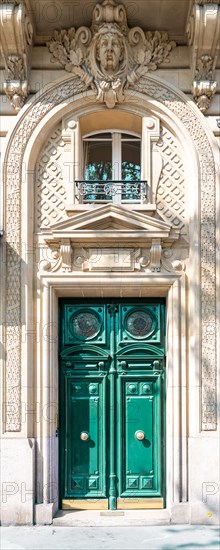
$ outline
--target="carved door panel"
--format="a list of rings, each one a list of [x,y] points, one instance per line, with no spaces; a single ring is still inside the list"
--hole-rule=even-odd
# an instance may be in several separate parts
[[[164,305],[162,301],[132,302],[88,302],[85,306],[76,302],[62,300],[60,310],[60,442],[60,494],[63,508],[96,508],[101,509],[163,507],[163,446],[164,430],[163,421],[164,407],[163,403],[164,385]]]

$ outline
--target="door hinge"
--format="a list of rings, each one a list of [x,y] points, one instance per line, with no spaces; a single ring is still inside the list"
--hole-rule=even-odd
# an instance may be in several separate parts
[[[55,423],[56,429],[55,434],[57,438],[59,434],[59,418],[58,414],[56,414],[55,419]]]

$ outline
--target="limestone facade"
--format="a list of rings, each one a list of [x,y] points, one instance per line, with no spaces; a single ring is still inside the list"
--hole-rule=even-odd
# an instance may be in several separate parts
[[[2,111],[2,234],[0,248],[1,262],[2,406],[1,428],[2,432],[2,520],[4,524],[29,524],[42,521],[42,505],[44,505],[44,523],[50,523],[59,506],[59,438],[57,434],[57,417],[59,410],[58,383],[58,303],[60,297],[85,298],[131,298],[164,297],[167,305],[166,470],[166,506],[172,523],[219,523],[219,426],[218,419],[220,298],[219,293],[219,95],[218,91],[220,2],[185,1],[185,27],[182,35],[173,20],[168,34],[166,25],[158,30],[156,13],[153,27],[149,30],[147,18],[137,25],[135,15],[129,14],[129,2],[104,1],[94,5],[91,14],[82,12],[80,24],[76,25],[74,18],[69,26],[50,24],[50,36],[45,36],[39,26],[42,14],[34,12],[32,2],[4,2],[0,5],[1,25],[4,29],[1,46],[3,82],[1,97]],[[147,198],[135,202],[118,200],[110,190],[110,200],[99,203],[84,200],[77,182],[83,181],[83,139],[110,131],[118,136],[125,132],[141,139],[141,180],[147,181]],[[52,17],[48,5],[44,4],[48,18]]]

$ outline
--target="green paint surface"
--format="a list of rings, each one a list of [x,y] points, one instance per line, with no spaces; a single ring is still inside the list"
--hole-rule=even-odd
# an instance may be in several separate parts
[[[165,381],[165,306],[163,300],[117,301],[109,300],[98,301],[90,300],[83,304],[78,301],[63,299],[60,303],[60,345],[59,349],[60,367],[60,499],[87,498],[92,499],[109,498],[109,509],[116,508],[117,497],[130,498],[164,496],[164,433],[165,405],[164,401]],[[143,439],[137,439],[140,432]]]

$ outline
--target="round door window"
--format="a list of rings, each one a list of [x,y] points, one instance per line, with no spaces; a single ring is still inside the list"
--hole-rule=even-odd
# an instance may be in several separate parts
[[[143,338],[151,334],[155,329],[155,322],[153,318],[145,311],[139,310],[128,314],[125,320],[125,330],[132,336],[138,338]]]
[[[79,338],[84,340],[93,338],[100,332],[101,328],[101,321],[99,317],[93,312],[83,311],[84,312],[77,313],[71,317],[70,322],[70,329],[73,335]]]

